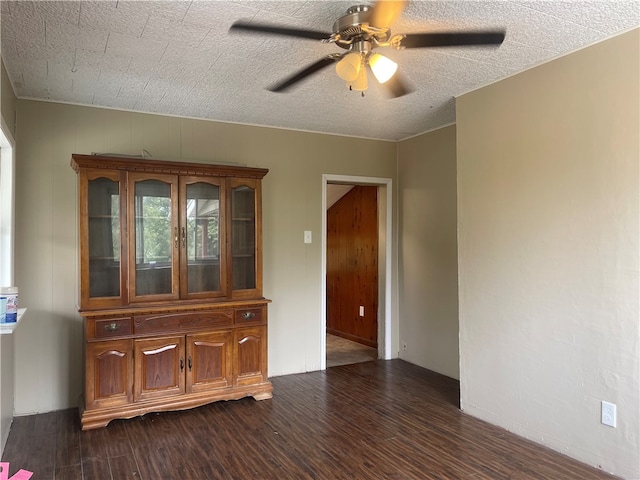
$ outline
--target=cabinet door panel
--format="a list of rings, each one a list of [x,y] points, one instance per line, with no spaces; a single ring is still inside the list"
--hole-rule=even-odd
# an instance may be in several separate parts
[[[124,198],[120,172],[104,170],[87,170],[82,172],[79,192],[81,248],[81,302],[83,306],[101,307],[122,305],[122,277],[124,273],[122,259],[121,230],[124,220],[121,207],[124,203]]]
[[[182,176],[180,180],[181,246],[181,298],[201,298],[220,297],[226,294],[226,282],[225,241],[226,237],[224,217],[225,199],[224,183],[222,179]]]
[[[95,342],[86,344],[86,372],[85,399],[86,408],[103,407],[122,405],[131,402],[133,397],[132,389],[133,381],[133,344],[131,340]]]
[[[180,236],[178,228],[178,183],[177,176],[155,174],[129,173],[128,189],[129,207],[129,251],[131,301],[152,301],[177,299],[179,295],[179,258]]]
[[[135,386],[134,393],[136,401],[185,393],[185,359],[184,336],[179,336],[135,341],[135,355],[136,359],[135,370]]]
[[[188,365],[187,376],[187,392],[196,392],[213,389],[230,387],[232,383],[231,377],[232,355],[233,346],[232,342],[233,336],[231,331],[214,332],[216,333],[188,335],[187,340]]]
[[[262,262],[260,245],[262,241],[261,210],[261,183],[252,179],[230,179],[230,247],[230,271],[233,298],[249,298],[260,296],[262,291]]]
[[[267,380],[267,328],[263,326],[259,327],[242,328],[235,330],[235,383],[238,385],[249,385],[263,382]]]

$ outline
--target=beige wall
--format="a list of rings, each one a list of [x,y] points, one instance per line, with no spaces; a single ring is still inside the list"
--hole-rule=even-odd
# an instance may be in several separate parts
[[[629,479],[640,479],[639,286],[639,140],[640,30],[635,30],[468,94],[457,101],[461,406],[465,411],[586,462]],[[600,402],[604,400],[618,404],[618,425],[616,429],[600,424]]]
[[[15,138],[16,134],[16,123],[15,125],[16,118],[15,114],[16,108],[16,98],[3,61],[0,64],[0,111],[5,123],[9,130],[11,135]]]
[[[400,272],[399,279],[399,305],[401,322],[399,326],[400,358],[450,377],[459,378],[457,259],[456,168],[456,126],[450,126],[401,142],[398,151],[399,217],[400,238],[399,257]]]
[[[211,162],[234,162],[271,169],[263,184],[264,238],[264,294],[273,301],[269,308],[269,371],[272,376],[320,369],[321,244],[319,236],[322,223],[322,173],[396,178],[396,143],[219,123],[25,100],[19,100],[20,134],[17,147],[17,225],[16,282],[20,289],[21,305],[29,307],[29,315],[16,333],[16,414],[25,414],[75,406],[81,390],[82,360],[82,324],[75,310],[78,283],[76,177],[69,165],[71,153],[113,152],[139,155],[143,147],[156,158]],[[303,244],[303,230],[315,232],[313,244]]]

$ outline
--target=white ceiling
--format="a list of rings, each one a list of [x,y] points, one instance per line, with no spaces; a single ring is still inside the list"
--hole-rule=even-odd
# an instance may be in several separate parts
[[[364,0],[336,1],[246,1],[1,1],[1,51],[17,97],[40,99],[129,110],[390,140],[403,139],[455,122],[454,97],[559,56],[640,25],[640,0],[559,1],[555,0],[465,1],[411,1],[392,29],[392,33],[410,33],[427,31],[506,28],[506,41],[498,48],[481,47],[395,50],[386,47],[383,53],[399,63],[401,71],[415,91],[403,97],[389,100],[373,81],[363,99],[358,92],[350,92],[330,67],[301,83],[290,93],[273,93],[264,88],[330,53],[343,52],[338,46],[303,39],[231,33],[227,32],[234,20],[242,19],[331,32],[333,22],[351,6]]]

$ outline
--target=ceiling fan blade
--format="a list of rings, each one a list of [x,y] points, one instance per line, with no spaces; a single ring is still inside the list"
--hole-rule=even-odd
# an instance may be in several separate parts
[[[397,98],[408,94],[413,91],[404,80],[401,75],[397,72],[393,77],[383,84],[380,85],[386,90],[388,96],[392,98]]]
[[[408,86],[408,84],[398,70],[390,79],[383,83],[379,82],[370,65],[368,64],[369,70],[372,74],[371,76],[378,82],[385,91],[387,95],[391,98],[397,98],[405,95],[410,93],[414,90]]]
[[[289,28],[289,27],[273,25],[253,23],[241,21],[236,21],[230,26],[230,31],[234,30],[239,31],[265,33],[275,35],[286,36],[311,39],[316,40],[326,40],[331,37],[331,33],[329,33],[313,30]]]
[[[342,57],[342,55],[331,54],[310,65],[282,81],[268,88],[270,91],[277,92],[282,92],[309,76],[334,63]]]
[[[451,32],[429,33],[405,34],[403,38],[399,41],[399,48],[405,48],[443,47],[454,46],[487,45],[499,45],[504,41],[505,35],[505,31],[471,31],[469,32]]]
[[[407,3],[407,0],[378,0],[370,11],[369,24],[379,28],[390,28],[404,9]]]

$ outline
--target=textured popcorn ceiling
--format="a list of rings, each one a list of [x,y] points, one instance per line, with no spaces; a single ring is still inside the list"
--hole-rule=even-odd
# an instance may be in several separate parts
[[[454,97],[546,61],[640,25],[640,4],[639,0],[573,1],[540,0],[480,1],[412,1],[392,29],[393,33],[490,28],[506,28],[506,41],[498,48],[463,48],[394,50],[387,47],[378,51],[395,60],[414,91],[402,98],[388,99],[372,79],[364,99],[359,93],[348,91],[331,66],[302,83],[289,93],[273,93],[264,88],[330,53],[344,51],[334,45],[310,40],[230,33],[228,28],[235,20],[244,19],[331,32],[333,22],[359,1],[65,1],[1,1],[1,51],[17,97],[40,99],[206,119],[391,140],[404,139],[455,121]]]

